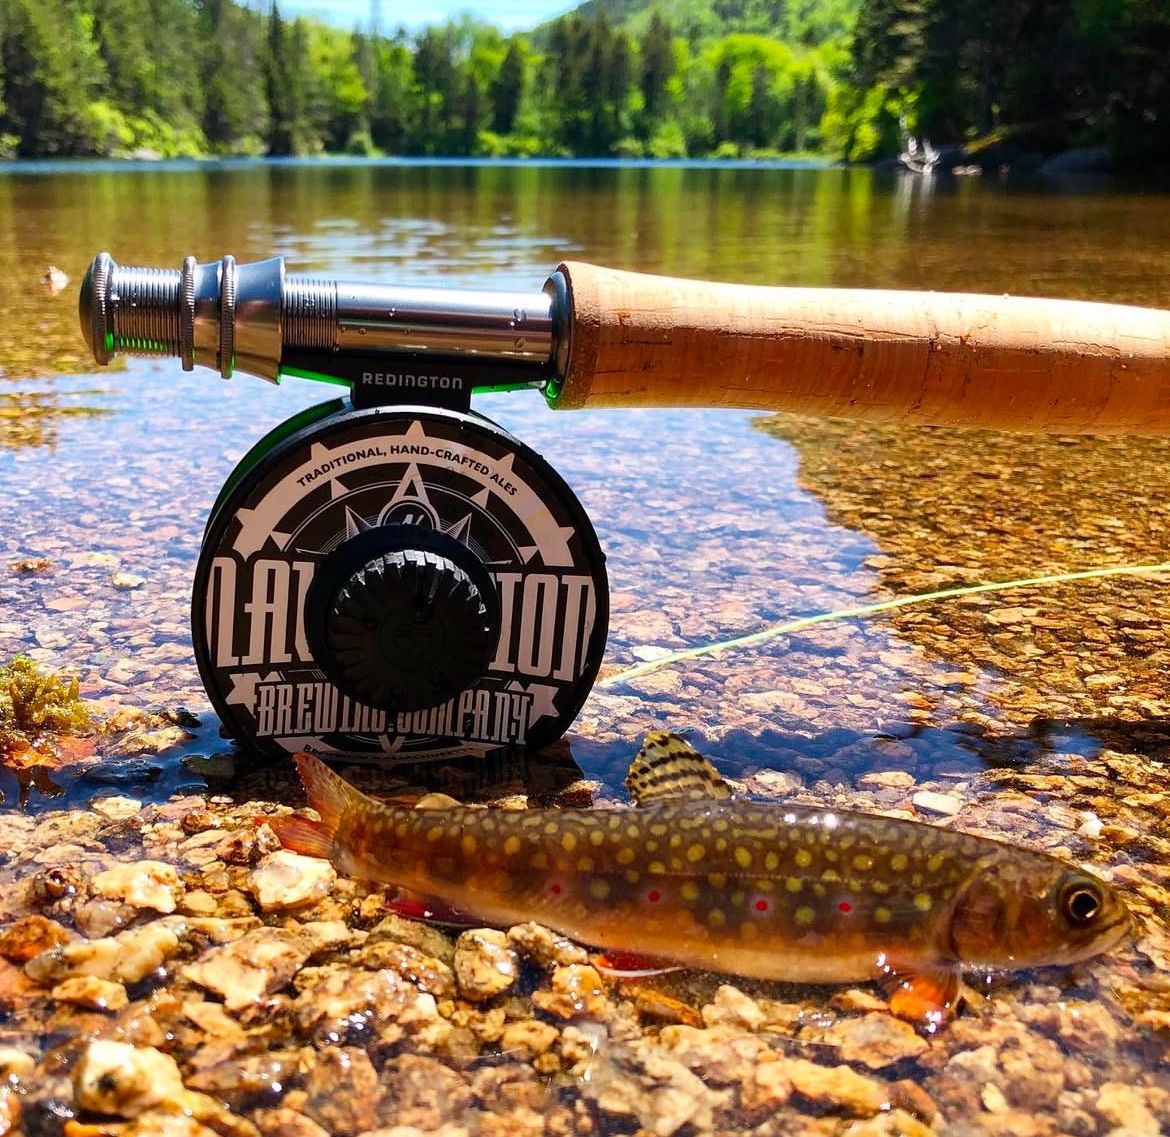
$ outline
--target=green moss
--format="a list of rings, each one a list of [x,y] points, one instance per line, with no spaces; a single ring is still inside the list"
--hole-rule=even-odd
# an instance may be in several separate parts
[[[11,663],[0,667],[0,751],[23,750],[34,738],[46,732],[73,733],[83,730],[91,724],[90,712],[81,700],[77,680],[43,672],[35,661],[26,657],[16,657]]]

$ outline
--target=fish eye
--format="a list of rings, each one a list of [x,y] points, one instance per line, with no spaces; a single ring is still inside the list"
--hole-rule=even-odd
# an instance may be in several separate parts
[[[1060,899],[1061,910],[1067,920],[1074,925],[1088,925],[1100,914],[1103,900],[1099,889],[1083,881],[1077,881],[1064,889]]]

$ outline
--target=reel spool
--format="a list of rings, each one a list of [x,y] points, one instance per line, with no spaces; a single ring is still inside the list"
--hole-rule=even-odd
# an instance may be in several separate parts
[[[577,714],[598,673],[608,627],[608,588],[603,555],[587,515],[567,485],[536,452],[481,415],[421,406],[356,407],[338,399],[278,428],[242,461],[210,514],[195,575],[192,620],[196,660],[211,701],[231,735],[272,754],[306,749],[372,757],[486,752],[499,747],[539,747],[559,739]]]

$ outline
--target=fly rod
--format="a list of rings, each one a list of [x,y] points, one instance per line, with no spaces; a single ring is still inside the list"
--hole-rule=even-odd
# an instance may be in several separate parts
[[[540,386],[554,409],[609,407],[736,407],[934,426],[967,426],[1036,432],[1170,434],[1170,312],[1112,304],[1004,296],[841,289],[763,287],[674,279],[566,261],[539,290],[519,293],[352,283],[287,274],[281,258],[239,265],[230,257],[202,266],[189,257],[180,271],[118,266],[103,253],[87,272],[81,298],[82,326],[99,364],[122,352],[180,357],[185,368],[203,364],[228,377],[237,369],[272,380],[292,374],[350,382],[359,398],[364,386],[455,393],[459,402],[475,387]]]

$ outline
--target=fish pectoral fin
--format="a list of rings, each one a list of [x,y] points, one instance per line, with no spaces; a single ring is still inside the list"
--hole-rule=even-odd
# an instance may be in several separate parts
[[[257,822],[266,824],[272,829],[285,849],[308,856],[330,859],[334,850],[333,835],[323,823],[295,815],[258,817]]]
[[[891,1014],[917,1025],[924,1025],[933,1030],[955,1016],[962,992],[961,978],[957,968],[944,968],[939,970],[890,969],[878,981],[887,997]]]
[[[440,900],[406,890],[400,890],[387,906],[391,912],[407,919],[429,921],[447,925],[468,927],[475,926],[476,921],[466,914]]]
[[[592,956],[592,964],[603,975],[620,981],[641,978],[646,978],[683,970],[684,968],[670,961],[629,952],[611,950]]]
[[[640,806],[668,800],[691,799],[724,800],[732,796],[732,790],[711,763],[701,755],[681,736],[664,730],[647,734],[627,773],[625,783],[636,805]]]

